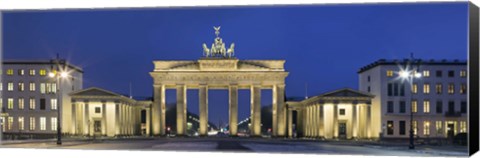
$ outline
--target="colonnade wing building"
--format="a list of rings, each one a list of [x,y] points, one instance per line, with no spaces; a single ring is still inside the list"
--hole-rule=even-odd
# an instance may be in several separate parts
[[[459,133],[466,133],[468,129],[467,124],[467,62],[458,60],[412,60],[408,59],[402,60],[389,60],[381,59],[359,69],[359,90],[365,92],[375,95],[372,101],[372,134],[378,135],[382,134],[384,138],[408,138],[410,127],[410,112],[413,112],[412,126],[414,130],[414,136],[421,138],[443,138],[452,137]],[[414,65],[418,65],[418,76],[414,78],[411,85],[406,81],[402,81],[399,75],[399,71],[411,69]],[[410,63],[417,63],[409,65],[411,67],[405,67]]]
[[[334,139],[367,139],[376,137],[372,132],[371,128],[372,124],[371,111],[371,100],[374,96],[370,94],[347,88],[338,90],[311,97],[302,101],[287,101],[288,109],[288,126],[289,136],[292,136],[293,118],[292,118],[294,110],[297,114],[296,125],[296,132],[298,137],[300,137]]]

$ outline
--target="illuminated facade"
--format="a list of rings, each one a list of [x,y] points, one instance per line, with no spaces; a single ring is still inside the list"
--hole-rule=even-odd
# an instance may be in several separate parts
[[[187,102],[186,98],[187,89],[198,89],[200,109],[199,113],[200,123],[199,135],[203,136],[207,136],[208,108],[208,89],[229,89],[229,119],[230,135],[237,136],[238,112],[238,89],[249,89],[251,92],[251,118],[252,122],[251,133],[252,136],[261,136],[261,107],[260,103],[261,95],[261,89],[272,89],[273,99],[273,136],[286,136],[286,111],[284,99],[285,83],[285,79],[289,73],[284,70],[284,60],[238,60],[233,56],[234,50],[234,44],[231,44],[230,48],[226,50],[225,45],[219,35],[219,31],[220,27],[215,27],[217,37],[215,39],[212,47],[208,48],[205,43],[203,46],[204,54],[204,58],[194,61],[154,61],[154,69],[150,74],[154,81],[154,102],[152,108],[152,127],[153,135],[165,135],[165,93],[166,89],[176,89],[177,99],[177,135],[185,135],[187,123],[186,114]]]
[[[363,139],[376,138],[372,133],[371,126],[371,113],[371,100],[374,96],[370,94],[346,88],[311,97],[302,101],[287,101],[288,113],[288,136],[292,137],[295,131],[297,137],[299,137],[333,139]],[[293,122],[294,111],[297,115],[296,122]]]
[[[39,137],[51,137],[56,134],[58,117],[57,110],[61,100],[63,106],[62,110],[62,114],[71,109],[70,97],[68,95],[70,92],[82,89],[83,83],[83,69],[69,63],[62,63],[61,66],[65,68],[69,73],[69,77],[63,80],[61,87],[58,86],[55,80],[49,77],[49,73],[56,69],[56,60],[29,61],[11,60],[3,60],[2,81],[0,84],[0,89],[2,93],[2,98],[0,101],[3,113],[8,116],[2,117],[3,121],[3,133],[6,137],[19,136],[36,138]],[[62,120],[62,126],[67,126],[71,120],[68,117]],[[68,130],[63,130],[62,133],[68,133]],[[57,94],[58,90],[60,90],[60,94]]]
[[[372,102],[372,134],[379,135],[383,134],[383,138],[408,138],[410,127],[410,110],[413,110],[413,126],[415,137],[424,138],[444,138],[451,137],[459,133],[466,133],[468,129],[467,124],[467,65],[466,61],[452,60],[420,60],[418,72],[420,78],[414,78],[411,88],[407,82],[402,82],[399,76],[399,72],[409,60],[387,60],[381,59],[360,69],[359,73],[359,90],[376,95]]]
[[[72,107],[73,107],[69,113],[72,121],[69,125],[63,128],[69,129],[71,135],[88,136],[106,136],[110,137],[119,136],[142,135],[141,126],[141,110],[148,110],[151,104],[149,101],[139,101],[102,89],[93,87],[71,93],[71,97]],[[147,111],[147,122],[145,126],[147,133],[150,127],[148,120],[149,116]]]

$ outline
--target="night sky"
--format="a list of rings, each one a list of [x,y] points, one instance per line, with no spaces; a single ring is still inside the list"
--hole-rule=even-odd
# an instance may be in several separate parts
[[[236,45],[235,56],[240,59],[286,59],[285,69],[290,73],[286,80],[286,96],[305,97],[305,84],[308,83],[308,96],[346,87],[358,89],[358,69],[381,58],[390,59],[408,58],[412,52],[417,58],[430,59],[467,59],[467,30],[468,2],[448,3],[383,4],[275,6],[225,7],[170,8],[121,9],[115,10],[68,10],[46,11],[17,11],[4,13],[3,39],[4,43],[3,55],[5,59],[52,59],[59,53],[61,58],[65,58],[84,69],[84,88],[95,86],[121,94],[129,95],[129,83],[133,84],[133,96],[152,96],[153,82],[148,73],[153,70],[153,60],[196,60],[203,55],[202,43],[206,43],[210,46],[215,36],[213,26],[221,25],[221,36],[228,47],[233,41]],[[215,123],[228,121],[228,90],[210,90],[209,95],[209,120]],[[249,90],[239,90],[239,122],[250,115]],[[188,111],[198,113],[198,91],[188,90]],[[269,105],[272,101],[271,90],[262,90],[262,105]],[[167,93],[167,103],[175,103],[175,91],[170,89]]]

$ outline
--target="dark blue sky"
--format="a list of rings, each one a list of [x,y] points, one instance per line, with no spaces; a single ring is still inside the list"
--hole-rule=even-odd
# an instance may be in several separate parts
[[[202,42],[210,45],[215,36],[212,26],[222,25],[221,36],[227,44],[235,42],[237,59],[284,59],[286,70],[291,73],[286,80],[286,95],[291,96],[305,96],[305,83],[308,83],[308,95],[314,95],[344,87],[358,88],[357,69],[381,58],[391,59],[398,58],[407,58],[412,51],[416,57],[427,59],[467,59],[467,30],[468,2],[452,3],[381,4],[289,6],[190,8],[161,8],[139,9],[50,11],[24,11],[8,12],[4,14],[4,59],[47,59],[54,58],[56,53],[84,69],[84,88],[95,86],[123,94],[128,94],[130,81],[135,96],[151,96],[153,82],[148,72],[153,70],[152,60],[195,60],[202,56]],[[220,119],[225,123],[228,119],[228,91],[210,91],[210,119],[217,124]],[[249,91],[240,91],[240,120],[249,116]],[[188,91],[188,110],[198,113],[198,92]],[[263,91],[262,104],[271,104],[271,91]],[[175,102],[175,92],[170,90],[167,94],[167,102]]]

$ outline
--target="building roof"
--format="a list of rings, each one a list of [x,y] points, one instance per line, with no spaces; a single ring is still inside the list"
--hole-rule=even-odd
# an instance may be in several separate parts
[[[404,65],[413,60],[408,59],[393,59],[389,60],[385,59],[380,59],[378,60],[365,66],[361,67],[358,73],[361,73],[371,69],[377,66],[382,65]],[[445,59],[439,60],[430,59],[430,60],[421,59],[417,59],[413,62],[417,62],[421,65],[467,65],[467,61],[465,60],[453,59],[455,60],[449,60]]]
[[[56,64],[57,59],[56,61],[55,59],[49,60],[24,60],[10,59],[6,59],[2,61],[4,65],[51,65]],[[83,69],[78,66],[72,64],[64,60],[60,60],[61,65],[62,64],[64,63],[68,68],[73,69],[81,73],[83,73]]]
[[[71,99],[76,99],[83,98],[81,99],[90,98],[108,98],[119,99],[131,102],[136,102],[136,100],[130,98],[107,90],[95,87],[91,87],[89,88],[80,90],[73,92],[72,91],[69,95],[73,98]]]
[[[314,102],[319,100],[330,99],[341,100],[349,98],[363,98],[363,100],[369,100],[374,97],[374,95],[356,90],[349,88],[344,88],[340,89],[328,92],[299,101],[294,100],[286,101],[292,103],[298,102],[297,103],[301,102],[302,103]]]

